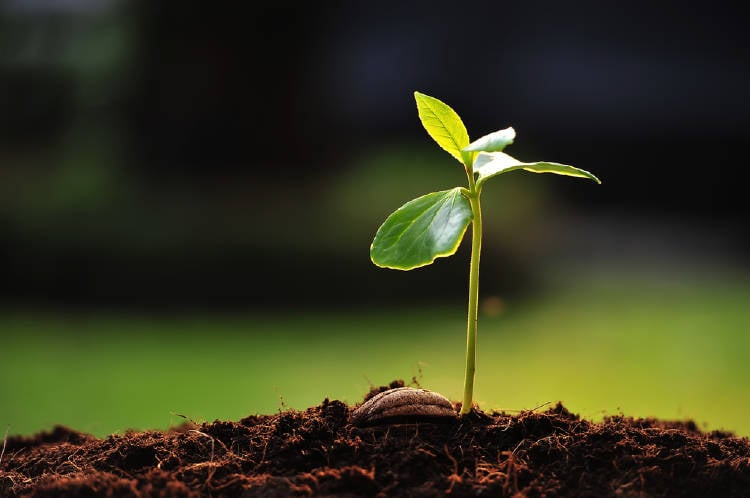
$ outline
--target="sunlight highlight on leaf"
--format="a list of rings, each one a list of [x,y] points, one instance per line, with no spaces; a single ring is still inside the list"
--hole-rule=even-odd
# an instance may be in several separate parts
[[[503,173],[521,169],[536,173],[551,173],[568,176],[587,178],[592,180],[600,184],[601,182],[596,176],[589,172],[569,165],[549,162],[536,162],[528,163],[522,162],[503,152],[480,152],[474,162],[474,172],[478,175],[477,180],[478,185],[483,183],[488,179]]]
[[[512,144],[516,135],[515,130],[511,127],[510,127],[488,134],[474,141],[469,145],[463,149],[463,151],[476,152],[484,151],[487,152],[492,152],[501,151],[508,145]]]
[[[469,143],[469,137],[466,129],[460,117],[450,106],[439,100],[419,92],[414,92],[419,117],[426,131],[438,144],[442,148],[462,163],[470,163],[471,157],[462,151]]]

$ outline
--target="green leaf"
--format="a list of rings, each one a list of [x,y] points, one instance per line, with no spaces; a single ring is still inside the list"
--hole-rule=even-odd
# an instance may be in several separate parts
[[[470,164],[471,158],[468,154],[462,153],[462,149],[469,144],[469,137],[466,129],[459,115],[449,106],[440,100],[418,92],[414,92],[419,117],[426,131],[438,144],[442,148],[463,164]]]
[[[601,184],[601,182],[596,176],[589,172],[569,165],[549,162],[542,162],[524,163],[503,152],[480,152],[475,159],[473,167],[474,172],[478,175],[477,180],[477,185],[481,184],[488,179],[494,176],[511,171],[521,169],[536,173],[552,173],[569,176],[587,178]]]
[[[468,152],[481,152],[479,151],[492,152],[501,151],[508,145],[512,144],[516,135],[515,130],[511,127],[509,127],[486,135],[474,141],[462,150]]]
[[[388,268],[407,270],[431,264],[436,258],[449,256],[455,253],[472,218],[471,203],[461,192],[461,188],[457,187],[450,190],[435,192],[420,197],[406,203],[388,217],[378,230],[370,248],[371,259],[375,265]]]

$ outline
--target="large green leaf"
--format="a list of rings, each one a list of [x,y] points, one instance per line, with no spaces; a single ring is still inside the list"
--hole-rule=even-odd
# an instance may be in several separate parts
[[[461,188],[457,187],[450,190],[435,192],[420,197],[406,203],[388,217],[377,231],[370,250],[371,259],[375,265],[388,268],[407,270],[431,264],[436,258],[449,256],[455,253],[472,218],[472,213],[469,201],[461,192]]]
[[[549,162],[542,162],[524,163],[503,152],[480,152],[477,156],[474,162],[473,169],[477,175],[477,183],[478,185],[492,177],[504,173],[520,169],[536,173],[552,173],[569,176],[587,178],[592,180],[600,184],[601,182],[596,176],[589,172],[569,165]]]
[[[470,162],[471,158],[467,153],[462,153],[462,149],[469,145],[469,137],[466,129],[460,117],[450,106],[439,100],[416,91],[414,94],[420,119],[426,131],[438,144],[442,148],[449,153],[461,163]]]
[[[463,151],[476,152],[484,151],[489,152],[501,151],[508,145],[512,144],[516,135],[515,130],[511,127],[509,127],[486,135],[474,141],[468,146],[463,148]]]

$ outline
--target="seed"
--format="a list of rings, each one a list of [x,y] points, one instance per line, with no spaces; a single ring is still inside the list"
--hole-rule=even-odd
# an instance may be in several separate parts
[[[350,417],[350,422],[359,427],[411,422],[450,422],[456,419],[456,412],[448,399],[438,393],[422,389],[407,387],[401,387],[382,392],[370,399],[354,410]]]

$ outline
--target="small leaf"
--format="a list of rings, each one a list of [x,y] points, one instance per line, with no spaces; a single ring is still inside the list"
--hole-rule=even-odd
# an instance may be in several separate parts
[[[477,183],[478,185],[492,177],[504,173],[520,169],[536,173],[553,173],[562,175],[586,178],[590,179],[600,184],[602,183],[596,176],[589,172],[569,165],[549,162],[542,162],[524,163],[503,152],[480,152],[476,158],[473,167],[474,172],[478,174]]]
[[[419,92],[414,92],[415,98],[417,104],[418,114],[423,126],[427,132],[438,144],[442,148],[449,153],[461,163],[470,162],[470,156],[462,153],[462,149],[469,144],[469,137],[466,129],[460,117],[450,106],[439,100]]]
[[[506,146],[512,144],[516,135],[515,130],[511,127],[509,127],[486,135],[474,141],[468,146],[463,148],[463,151],[470,152],[480,152],[478,151],[493,152],[502,151]]]
[[[375,265],[388,268],[407,270],[431,264],[436,258],[449,256],[455,253],[472,218],[471,206],[468,199],[461,193],[461,188],[457,187],[450,190],[435,192],[420,197],[406,203],[388,217],[377,231],[370,250],[371,259]]]

